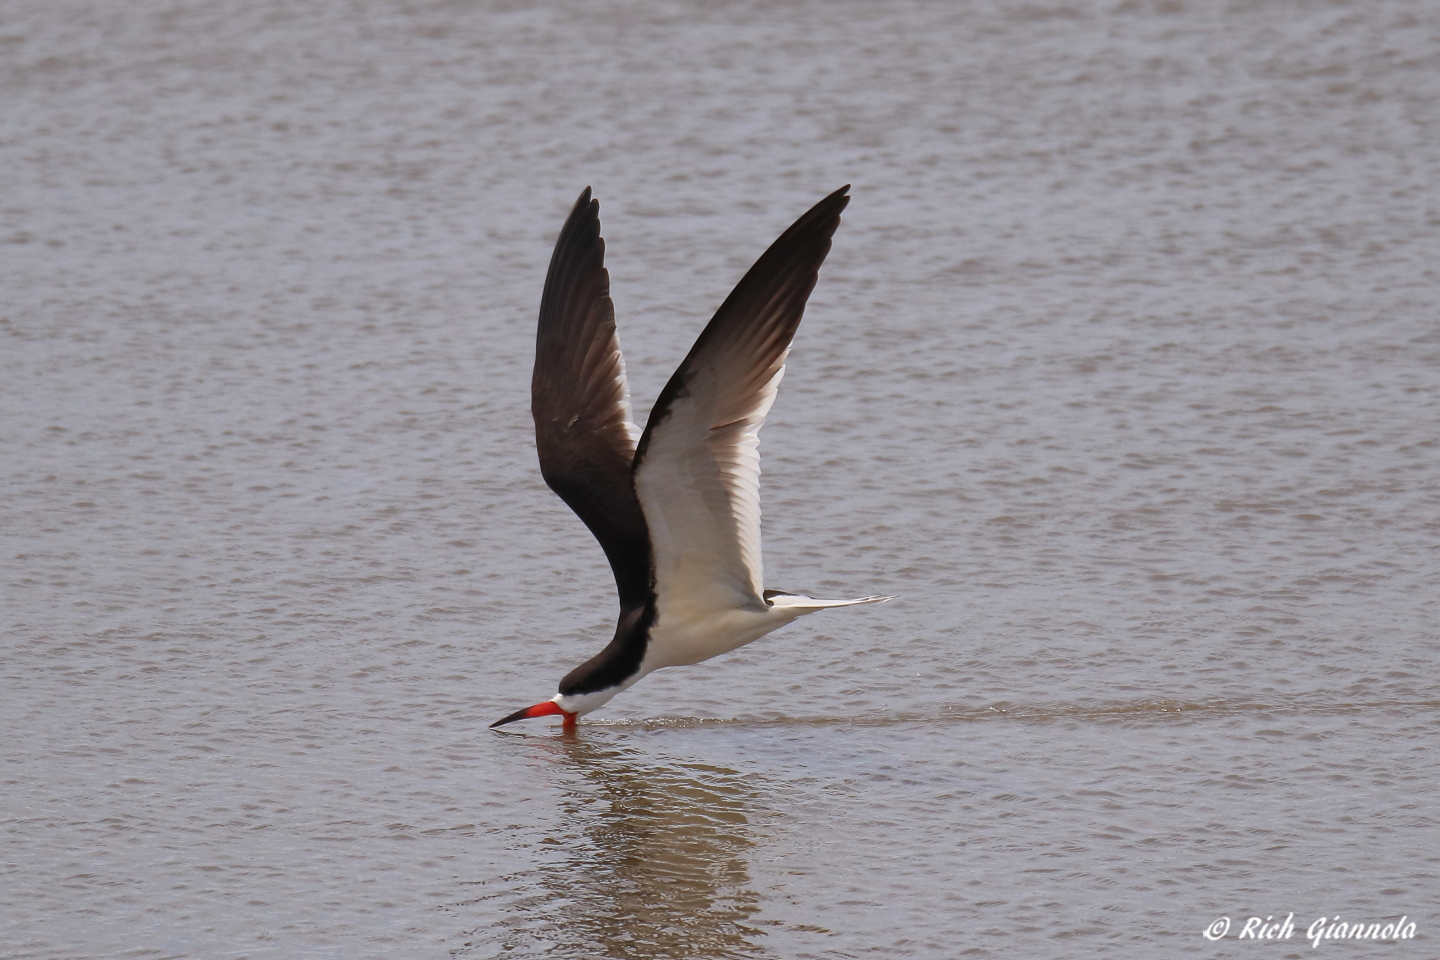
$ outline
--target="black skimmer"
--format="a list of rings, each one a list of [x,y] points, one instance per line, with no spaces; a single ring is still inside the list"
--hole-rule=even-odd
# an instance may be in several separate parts
[[[540,310],[531,399],[541,471],[546,482],[598,538],[613,570],[621,608],[613,640],[601,652],[565,676],[552,699],[513,713],[491,727],[529,718],[560,714],[566,729],[657,668],[699,663],[747,644],[803,615],[827,608],[891,600],[880,595],[846,600],[818,599],[763,587],[761,556],[758,435],[777,393],[789,348],[848,199],[848,185],[819,202],[779,237],[734,288],[659,395],[642,435],[632,421],[625,370],[615,327],[596,201],[588,188],[580,195],[561,232],[550,263]]]

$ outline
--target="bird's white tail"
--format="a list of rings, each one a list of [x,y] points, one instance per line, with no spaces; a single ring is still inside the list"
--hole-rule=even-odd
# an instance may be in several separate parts
[[[895,596],[872,596],[854,599],[821,599],[767,590],[764,597],[772,607],[793,609],[803,613],[833,607],[882,602],[895,599]]]

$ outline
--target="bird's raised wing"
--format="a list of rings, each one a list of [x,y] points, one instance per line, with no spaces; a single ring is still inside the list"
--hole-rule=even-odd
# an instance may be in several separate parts
[[[617,340],[597,204],[588,187],[579,197],[558,238],[542,295],[532,387],[532,407],[541,472],[550,488],[565,501],[596,536],[614,571],[622,611],[645,605],[650,595],[651,560],[645,519],[633,487],[632,469],[637,431],[632,420],[623,360]]]
[[[649,530],[657,600],[662,619],[669,609],[697,614],[742,608],[765,609],[760,529],[758,434],[776,394],[788,350],[846,204],[848,185],[817,204],[778,238],[732,291],[660,394],[641,440],[635,460],[635,487]]]

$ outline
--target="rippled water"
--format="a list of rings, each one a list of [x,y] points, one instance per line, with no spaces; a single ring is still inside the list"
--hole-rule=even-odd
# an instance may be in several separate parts
[[[0,603],[2,607],[0,957],[995,958],[1317,956],[1304,931],[1316,917],[1417,922],[1412,942],[1320,945],[1327,955],[1428,956],[1436,934],[1440,626],[1440,282],[1440,22],[1425,2],[719,3],[16,3],[0,14]],[[558,678],[608,640],[615,600],[601,551],[538,477],[527,408],[533,325],[550,244],[582,186],[599,196],[621,333],[640,415],[734,280],[794,216],[844,182],[855,187],[762,442],[768,585],[841,596],[896,592],[896,603],[816,615],[723,659],[649,677],[568,738],[541,722],[490,732],[488,722],[551,694]],[[1295,914],[1295,936],[1265,947],[1237,940],[1244,918]],[[1235,922],[1221,942],[1201,935],[1220,916]]]

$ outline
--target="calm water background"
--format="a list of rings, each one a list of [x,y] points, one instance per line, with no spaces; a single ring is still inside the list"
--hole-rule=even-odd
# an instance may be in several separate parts
[[[0,956],[7,958],[951,958],[1433,956],[1440,917],[1440,552],[1440,13],[1424,0],[1250,4],[1213,2],[445,3],[10,2],[0,12],[0,724]],[[610,636],[614,592],[599,548],[538,477],[527,399],[535,314],[550,244],[582,186],[599,196],[622,335],[640,416],[734,280],[794,216],[844,182],[855,194],[814,297],[763,442],[768,585],[832,595],[899,593],[898,603],[817,615],[724,659],[648,678],[569,740],[541,722],[494,733],[485,724],[537,699]],[[1417,920],[1414,942],[1309,947],[1302,927],[1332,917]],[[1268,947],[1200,935],[1214,918],[1294,914],[1300,932]]]

